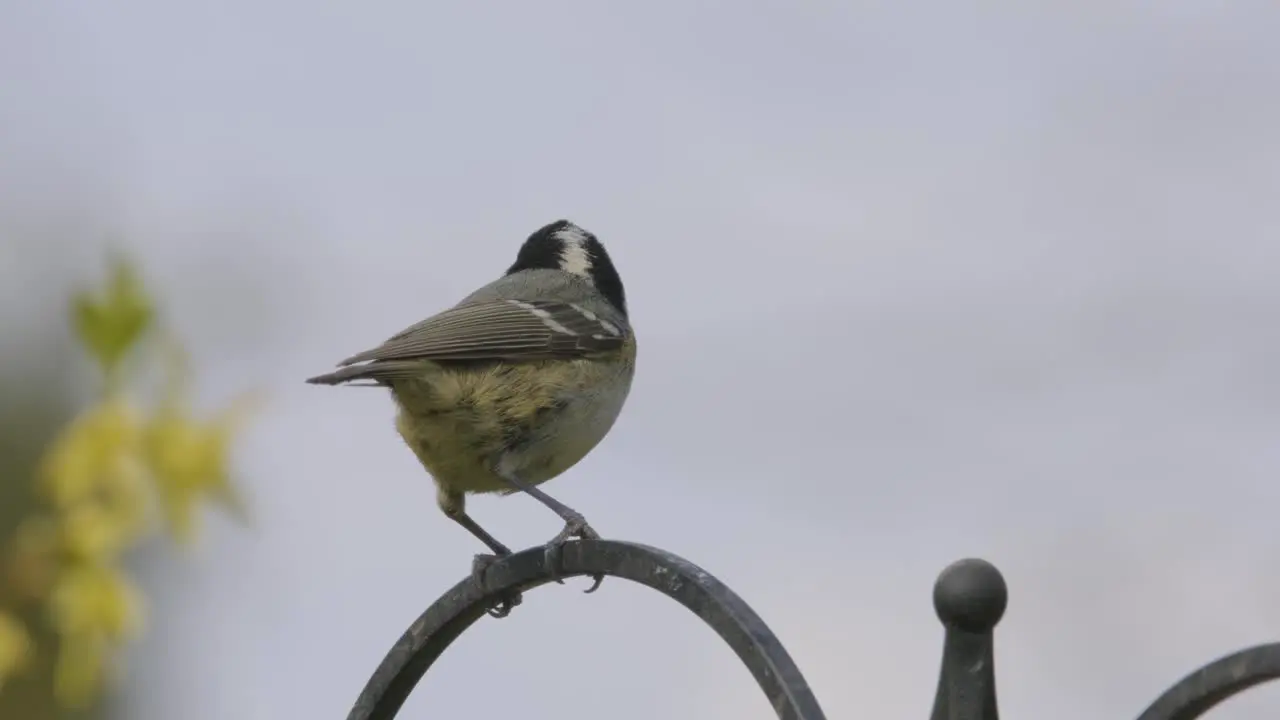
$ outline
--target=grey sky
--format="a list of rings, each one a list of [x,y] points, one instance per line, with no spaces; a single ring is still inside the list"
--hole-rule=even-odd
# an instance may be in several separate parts
[[[136,720],[343,716],[386,649],[423,607],[465,573],[478,544],[437,512],[429,481],[395,435],[383,393],[303,386],[301,379],[439,309],[503,270],[528,231],[567,216],[601,235],[625,278],[641,345],[637,381],[624,416],[598,451],[546,489],[585,513],[604,535],[662,546],[701,564],[737,589],[779,633],[831,716],[924,717],[936,680],[941,634],[929,602],[934,575],[954,558],[979,554],[999,564],[1011,584],[1011,607],[998,635],[997,682],[1009,717],[1129,717],[1195,664],[1276,635],[1279,483],[1280,241],[1280,12],[1270,3],[1125,2],[1005,8],[994,3],[385,3],[327,7],[291,2],[0,4],[0,191],[21,261],[51,263],[30,238],[67,243],[58,261],[88,268],[111,237],[146,252],[148,273],[197,356],[210,403],[251,385],[271,398],[238,457],[260,526],[250,533],[215,520],[205,546],[188,560],[161,552],[144,565],[153,600],[150,634],[136,651],[121,713]],[[483,623],[456,645],[408,703],[404,717],[767,718],[771,712],[744,669],[692,615],[648,592],[613,581],[590,597],[578,582],[534,593],[510,620]],[[557,532],[557,519],[531,500],[475,500],[474,515],[508,544],[533,545]],[[0,297],[53,304],[63,291],[0,268]],[[1280,693],[1265,688],[1216,712],[1228,720],[1280,709]]]

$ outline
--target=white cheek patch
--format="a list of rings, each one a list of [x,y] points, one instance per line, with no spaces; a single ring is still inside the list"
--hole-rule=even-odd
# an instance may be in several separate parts
[[[590,272],[592,267],[591,258],[585,246],[589,238],[586,232],[575,226],[570,226],[557,232],[554,236],[562,242],[560,264],[562,270],[582,277],[591,280]]]

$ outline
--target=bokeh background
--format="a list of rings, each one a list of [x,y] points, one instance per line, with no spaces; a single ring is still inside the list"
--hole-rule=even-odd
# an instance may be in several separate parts
[[[1131,717],[1187,670],[1238,647],[1274,639],[1280,626],[1280,483],[1280,142],[1280,9],[1268,2],[957,3],[757,2],[324,4],[278,1],[0,3],[0,400],[33,434],[89,391],[63,322],[68,294],[99,274],[106,247],[129,248],[194,357],[204,403],[252,386],[268,400],[240,442],[235,462],[255,521],[246,528],[215,515],[194,551],[150,546],[132,563],[150,597],[147,634],[128,651],[128,676],[106,705],[107,716],[132,720],[343,716],[390,644],[428,603],[465,574],[478,543],[437,513],[430,483],[394,433],[384,393],[305,386],[301,379],[439,309],[504,270],[528,232],[565,216],[601,235],[625,278],[642,349],[633,396],[609,440],[547,490],[585,513],[604,535],[666,547],[703,565],[737,589],[779,633],[831,716],[924,717],[932,700],[942,635],[929,602],[935,573],[955,558],[978,554],[999,564],[1012,587],[1010,608],[996,638],[1001,708],[1011,717]],[[615,581],[586,597],[580,580],[532,594],[509,620],[482,622],[447,654],[407,703],[403,717],[769,718],[772,711],[728,649],[692,615],[653,593]],[[508,544],[532,546],[558,531],[557,518],[527,498],[478,499],[473,514]],[[1217,710],[1215,718],[1252,718],[1280,709],[1280,691],[1262,688]]]

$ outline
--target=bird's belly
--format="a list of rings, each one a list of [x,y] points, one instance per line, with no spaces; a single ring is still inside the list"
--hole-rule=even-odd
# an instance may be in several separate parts
[[[500,462],[530,483],[538,484],[556,477],[575,465],[594,449],[610,431],[619,414],[621,403],[613,403],[600,397],[589,397],[576,400],[559,411],[556,418],[539,429],[530,440],[505,451]]]
[[[479,433],[467,419],[440,415],[423,416],[410,413],[402,407],[397,418],[397,428],[401,436],[428,472],[438,484],[450,489],[465,492],[481,493],[501,491],[508,488],[507,484],[493,472],[492,464],[484,460],[488,448],[494,441]]]
[[[394,388],[399,410],[397,425],[401,435],[439,485],[465,493],[509,492],[514,489],[496,472],[500,468],[535,486],[559,475],[583,459],[608,433],[621,410],[625,392],[619,397],[588,394],[567,399],[559,392],[540,398],[530,396],[526,385],[521,403],[511,404],[476,378],[438,376],[428,381],[413,381],[417,386]],[[504,377],[506,384],[519,378]]]

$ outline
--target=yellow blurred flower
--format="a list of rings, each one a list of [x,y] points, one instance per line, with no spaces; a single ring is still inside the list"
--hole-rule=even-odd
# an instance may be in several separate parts
[[[140,537],[145,527],[145,519],[141,513],[141,505],[130,502],[101,502],[80,504],[65,512],[62,527],[64,548],[74,559],[95,562],[107,562],[117,557]]]
[[[134,636],[141,627],[142,598],[139,592],[117,568],[103,565],[74,565],[66,568],[55,584],[49,605],[50,615],[54,628],[65,638],[81,635],[99,635],[108,640],[115,641]]]
[[[141,414],[125,400],[117,398],[105,401],[92,407],[71,422],[53,442],[45,455],[41,469],[41,483],[57,508],[65,508],[92,498],[113,482],[129,484],[131,476],[139,472],[138,461],[142,425]]]
[[[207,499],[217,500],[236,512],[242,512],[242,506],[231,479],[230,464],[231,443],[249,405],[243,402],[235,404],[228,410],[209,420],[200,420],[191,416],[177,403],[172,403],[158,413],[143,431],[143,454],[156,482],[161,504],[168,519],[171,530],[180,541],[189,541],[194,535],[198,526],[196,511],[200,502]]]
[[[77,341],[102,373],[103,384],[98,401],[70,421],[46,448],[36,483],[50,507],[21,521],[10,546],[0,551],[0,588],[16,608],[41,608],[40,635],[52,630],[58,637],[52,690],[58,704],[65,709],[85,708],[97,699],[105,681],[119,671],[120,657],[114,652],[142,629],[144,598],[117,565],[120,556],[153,530],[157,506],[163,511],[177,539],[188,539],[195,531],[196,512],[202,502],[218,502],[243,518],[244,508],[231,482],[230,445],[248,407],[244,401],[209,419],[194,417],[185,404],[190,377],[182,348],[159,329],[169,370],[155,411],[136,405],[129,382],[134,360],[146,360],[157,337],[155,308],[135,269],[124,258],[116,257],[108,281],[95,291],[75,295],[71,318]],[[0,687],[36,653],[33,638],[17,618],[0,610]]]
[[[33,647],[31,639],[24,626],[17,618],[0,611],[0,689],[4,686],[6,680],[24,668],[33,653]]]

